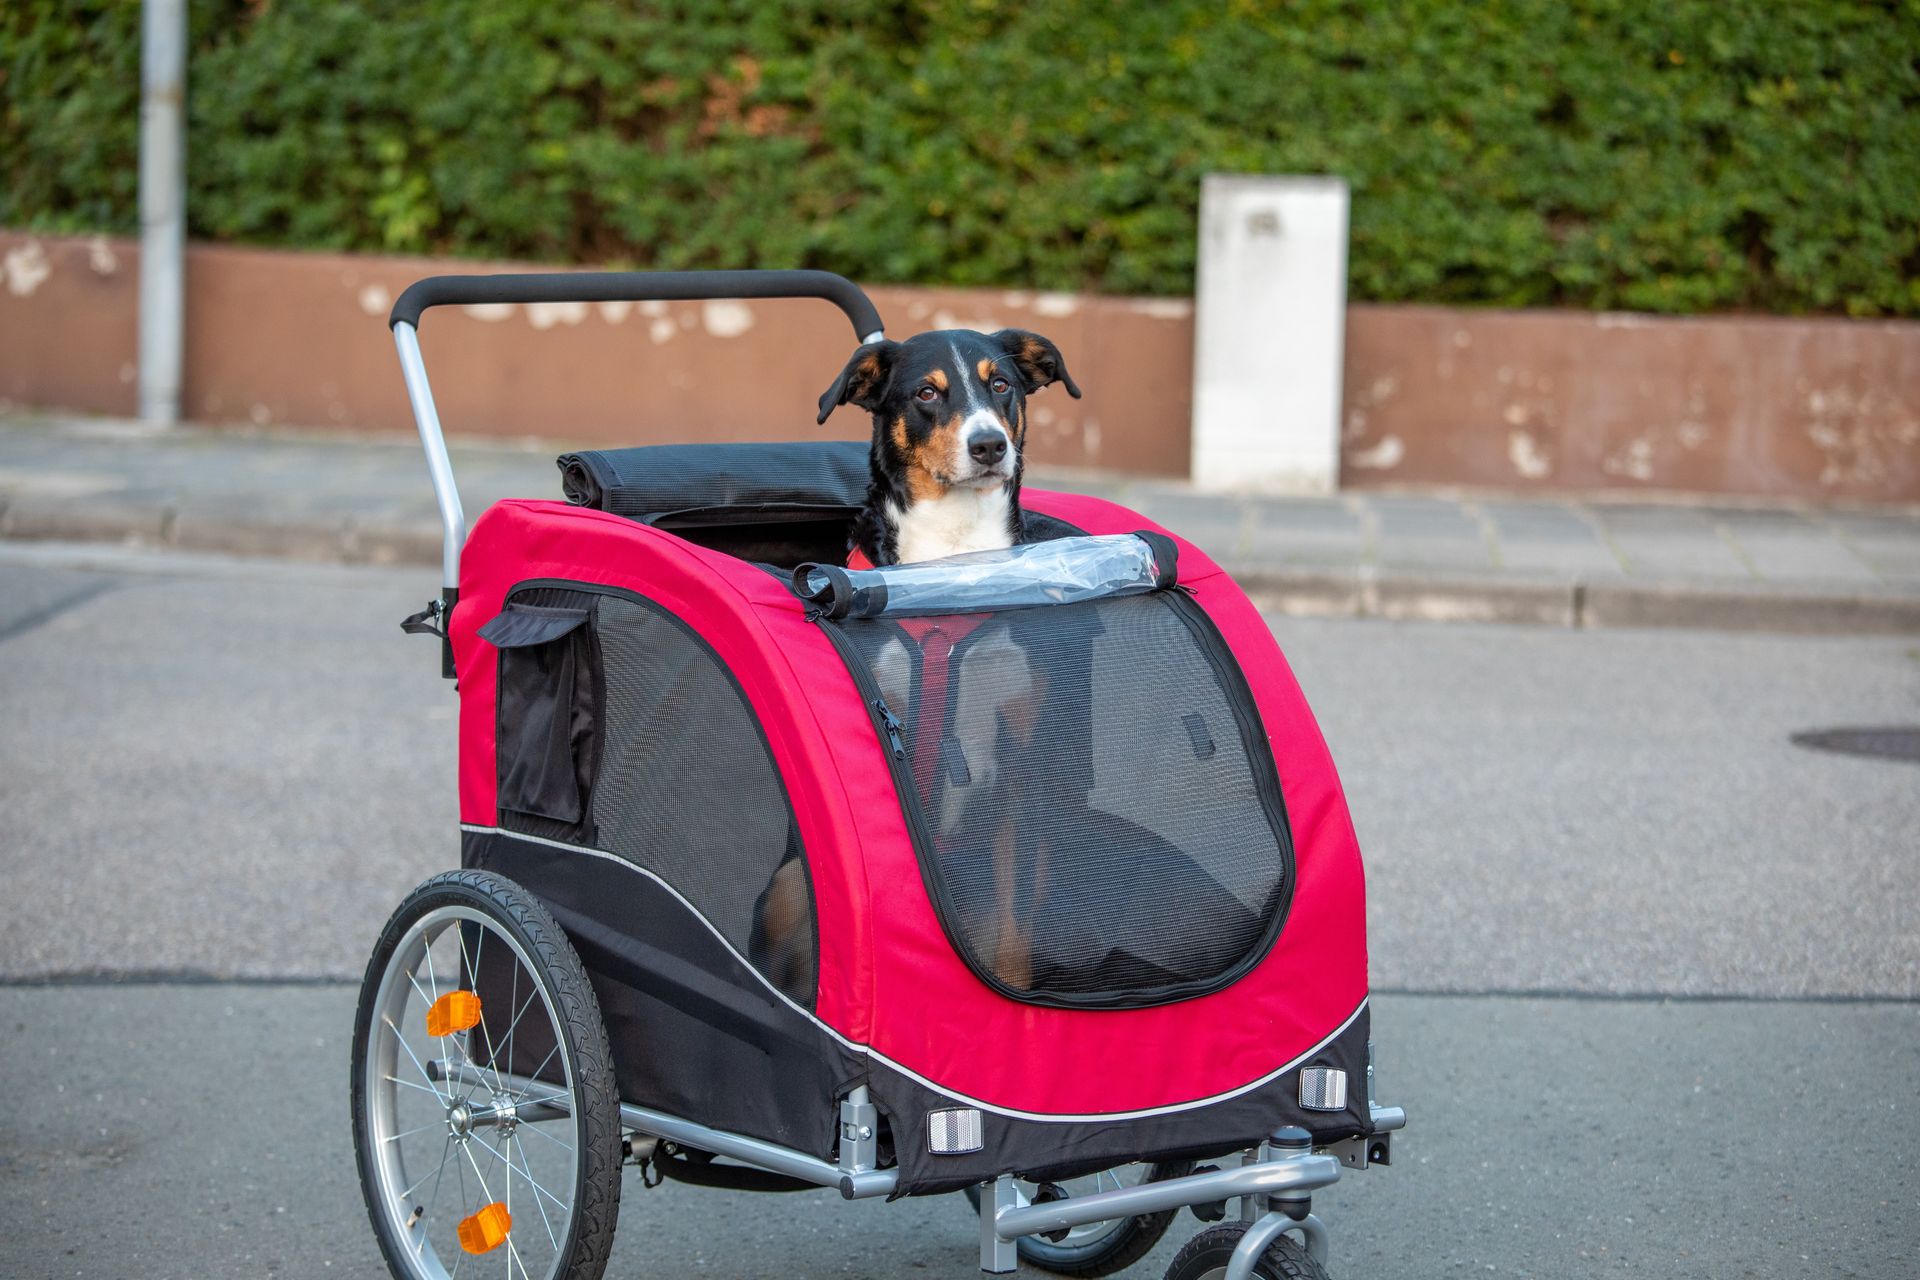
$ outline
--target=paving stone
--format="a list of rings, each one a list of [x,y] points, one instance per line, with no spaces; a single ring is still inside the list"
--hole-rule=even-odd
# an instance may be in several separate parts
[[[1776,581],[1815,581],[1838,584],[1866,584],[1880,581],[1879,575],[1834,532],[1799,512],[1713,511],[1709,516],[1735,545],[1756,574],[1762,579]]]
[[[1646,578],[1683,577],[1719,577],[1752,580],[1755,576],[1704,514],[1698,509],[1674,506],[1641,506],[1608,504],[1591,507],[1614,549],[1624,558],[1629,575]]]
[[[1920,515],[1894,516],[1860,512],[1834,512],[1823,515],[1822,520],[1849,549],[1881,578],[1891,581],[1909,581],[1920,577]]]

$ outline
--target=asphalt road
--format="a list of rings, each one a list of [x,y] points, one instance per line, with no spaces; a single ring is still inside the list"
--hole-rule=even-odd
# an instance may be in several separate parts
[[[1316,1200],[1334,1230],[1336,1276],[1858,1275],[1912,1280],[1920,1258],[1920,767],[1810,752],[1787,742],[1794,730],[1920,722],[1920,652],[1909,642],[1280,620],[1276,625],[1345,776],[1369,866],[1371,938],[1384,1095],[1413,1113],[1391,1169],[1355,1174]],[[14,545],[0,549],[0,871],[0,1075],[27,1103],[0,1132],[0,1275],[353,1276],[378,1270],[348,1153],[344,1081],[352,987],[380,921],[414,881],[453,863],[452,693],[436,676],[434,647],[394,626],[432,591],[429,575]],[[958,1198],[846,1206],[829,1194],[757,1198],[632,1183],[612,1275],[973,1275],[971,1222]],[[1131,1275],[1156,1275],[1194,1223],[1186,1221]]]

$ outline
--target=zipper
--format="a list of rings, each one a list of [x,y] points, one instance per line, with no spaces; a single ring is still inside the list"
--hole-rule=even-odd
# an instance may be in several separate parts
[[[923,883],[935,907],[935,915],[951,948],[985,984],[1009,998],[1031,1000],[1028,996],[1011,989],[977,964],[966,942],[949,923],[958,917],[943,879],[932,867],[937,850],[923,813],[917,786],[908,767],[903,724],[891,709],[862,657],[839,624],[812,610],[807,617],[828,636],[859,691],[878,740],[885,744],[889,770],[909,837],[922,872]]]
[[[904,760],[906,756],[906,750],[901,734],[904,725],[894,714],[882,697],[874,700],[872,706],[882,725],[893,759]]]

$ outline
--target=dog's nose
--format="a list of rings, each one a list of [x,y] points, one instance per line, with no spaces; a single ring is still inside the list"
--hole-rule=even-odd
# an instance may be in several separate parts
[[[974,461],[983,466],[991,466],[1000,462],[1007,454],[1009,441],[1005,434],[999,430],[980,431],[968,438],[968,451]]]

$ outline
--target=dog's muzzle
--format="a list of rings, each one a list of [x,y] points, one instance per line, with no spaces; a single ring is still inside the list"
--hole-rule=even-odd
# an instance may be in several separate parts
[[[963,436],[961,446],[965,454],[959,461],[963,479],[1003,478],[1011,475],[1015,455],[1010,437],[1004,428],[996,422],[991,425],[971,426]]]

